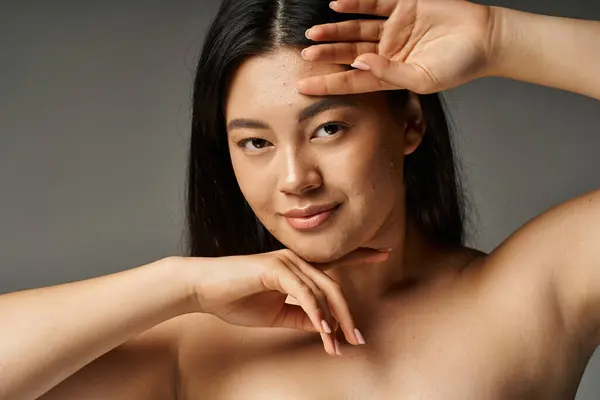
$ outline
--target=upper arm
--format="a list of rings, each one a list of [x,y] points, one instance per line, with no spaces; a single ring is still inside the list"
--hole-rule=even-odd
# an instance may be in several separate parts
[[[593,350],[600,344],[600,189],[578,197],[558,207],[554,212],[553,220],[557,226],[558,233],[556,242],[548,245],[555,246],[560,251],[557,256],[555,283],[557,297],[565,319],[582,343]]]
[[[56,386],[39,399],[44,400],[94,399],[129,400],[136,399],[145,400],[176,400],[177,396],[176,391],[178,364],[177,359],[178,332],[179,326],[176,318],[164,322],[131,339],[88,364]]]
[[[520,285],[530,287],[529,291],[514,292],[509,294],[516,300],[530,306],[529,299],[519,296],[523,293],[531,294],[531,300],[535,295],[542,300],[546,311],[556,313],[568,336],[593,349],[600,343],[600,189],[580,196],[552,208],[531,220],[509,238],[496,250],[489,255],[488,260],[492,265],[502,265],[496,273],[511,281],[504,288]]]

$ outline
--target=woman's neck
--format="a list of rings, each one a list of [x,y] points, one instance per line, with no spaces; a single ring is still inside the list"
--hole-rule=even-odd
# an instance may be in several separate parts
[[[388,259],[383,263],[354,266],[330,270],[326,272],[341,285],[345,296],[353,312],[368,314],[384,298],[392,292],[396,294],[398,291],[407,290],[416,284],[433,279],[441,272],[436,270],[442,249],[425,238],[410,221],[405,227],[395,228],[400,231],[395,233],[400,235],[399,244],[394,247]]]

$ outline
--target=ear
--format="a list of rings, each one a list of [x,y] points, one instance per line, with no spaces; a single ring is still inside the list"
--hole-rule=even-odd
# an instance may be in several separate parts
[[[408,155],[414,152],[420,144],[426,131],[426,122],[422,110],[421,104],[418,95],[410,91],[410,98],[407,103],[404,121],[404,156]]]

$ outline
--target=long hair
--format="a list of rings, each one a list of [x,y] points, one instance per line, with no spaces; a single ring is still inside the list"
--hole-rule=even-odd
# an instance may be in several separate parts
[[[360,18],[379,18],[372,16],[337,13],[329,8],[329,0],[224,0],[206,35],[199,58],[193,87],[191,137],[187,175],[187,254],[192,257],[210,257],[260,253],[282,248],[282,244],[265,228],[252,211],[241,192],[234,174],[228,147],[224,113],[225,95],[236,69],[249,57],[268,54],[282,47],[303,48],[315,43],[305,37],[305,31],[314,25]],[[418,149],[405,158],[406,212],[417,228],[431,240],[444,245],[462,245],[464,241],[464,197],[456,165],[452,141],[440,96],[436,94],[418,96],[428,126]],[[402,109],[410,98],[406,90],[388,91],[388,98],[392,109]]]

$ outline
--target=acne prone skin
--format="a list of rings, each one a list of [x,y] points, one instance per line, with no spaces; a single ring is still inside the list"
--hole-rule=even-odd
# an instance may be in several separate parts
[[[298,49],[281,49],[267,56],[249,58],[237,69],[230,86],[225,107],[226,123],[236,125],[228,130],[228,140],[233,168],[241,190],[250,206],[267,229],[287,247],[309,261],[324,262],[338,258],[359,247],[389,248],[394,246],[405,224],[404,207],[403,161],[405,154],[414,151],[423,135],[392,115],[384,92],[342,96],[318,112],[314,112],[299,121],[298,116],[306,108],[327,98],[302,95],[295,88],[295,82],[302,78],[341,70],[342,66],[310,63],[301,58]],[[294,209],[301,209],[314,204],[340,204],[338,208],[325,223],[314,229],[304,230],[294,229],[282,213]],[[235,124],[241,120],[253,122]]]

